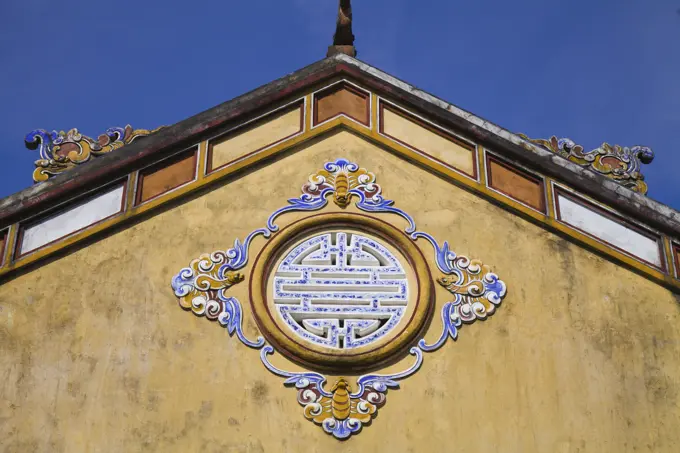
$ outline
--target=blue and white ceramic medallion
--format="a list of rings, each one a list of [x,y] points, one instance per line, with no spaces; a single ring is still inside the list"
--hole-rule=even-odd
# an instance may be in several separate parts
[[[279,262],[272,281],[273,301],[276,313],[281,317],[290,331],[302,339],[326,347],[342,349],[351,349],[367,345],[382,338],[395,328],[405,313],[409,296],[409,285],[406,272],[396,251],[391,251],[378,239],[358,232],[342,231],[330,231],[308,237],[291,247]]]

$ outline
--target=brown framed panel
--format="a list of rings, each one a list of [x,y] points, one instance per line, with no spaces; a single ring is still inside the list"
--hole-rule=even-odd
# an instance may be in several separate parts
[[[547,213],[545,182],[544,178],[516,166],[485,151],[487,175],[487,183],[488,187],[494,190],[544,214]]]
[[[353,119],[366,126],[370,127],[370,92],[364,90],[346,81],[342,81],[336,83],[313,94],[313,125],[315,126],[337,116],[343,115]]]
[[[459,137],[401,108],[382,99],[379,99],[378,106],[379,128],[379,133],[439,163],[471,178],[478,181],[478,167],[476,145],[466,141]],[[385,112],[386,110],[407,120],[438,136],[451,143],[469,151],[471,162],[471,171],[467,171],[427,152],[404,140],[385,131]]]
[[[680,279],[680,245],[674,242],[672,242],[672,249],[674,269],[674,277]]]
[[[573,229],[602,243],[647,265],[667,273],[663,241],[661,235],[632,223],[619,214],[589,201],[553,183],[553,194],[555,213],[557,220]],[[658,256],[659,260],[659,264],[651,262],[631,252],[626,250],[595,234],[564,220],[562,214],[560,203],[560,197],[565,198],[578,205],[596,214],[606,218],[656,243]]]
[[[197,179],[198,145],[191,148],[180,152],[172,156],[143,169],[139,171],[137,182],[134,205],[137,206],[151,200],[191,182]]]
[[[36,252],[69,237],[86,230],[100,223],[117,216],[124,212],[128,187],[128,178],[114,182],[80,197],[69,201],[55,208],[47,213],[36,216],[20,223],[15,246],[14,247],[14,259],[16,260]],[[72,230],[51,240],[24,252],[22,250],[27,230],[71,212],[76,209],[87,206],[91,202],[100,199],[101,197],[118,190],[122,189],[120,197],[121,200],[119,209],[111,214],[95,220],[81,227]]]
[[[282,142],[303,132],[304,130],[305,100],[301,99],[290,104],[275,110],[235,128],[229,130],[224,133],[212,138],[208,140],[206,158],[206,175],[219,170],[258,152]],[[299,127],[295,130],[282,137],[278,137],[255,146],[256,148],[243,153],[216,165],[214,164],[215,152],[216,147],[226,142],[253,131],[260,127],[277,120],[295,111],[299,112]]]

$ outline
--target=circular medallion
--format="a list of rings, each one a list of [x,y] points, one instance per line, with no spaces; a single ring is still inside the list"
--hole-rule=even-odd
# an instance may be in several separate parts
[[[427,266],[420,251],[410,239],[393,226],[374,218],[357,214],[340,213],[317,215],[295,223],[277,234],[262,251],[255,262],[250,284],[252,308],[259,326],[265,336],[289,357],[313,366],[325,368],[365,368],[381,363],[401,351],[416,339],[430,313],[432,286]]]

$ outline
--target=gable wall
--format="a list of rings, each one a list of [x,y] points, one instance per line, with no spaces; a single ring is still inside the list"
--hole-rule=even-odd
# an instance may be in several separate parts
[[[461,180],[423,169],[347,130],[336,130],[302,144],[253,171],[231,175],[217,187],[117,231],[63,257],[12,277],[0,286],[0,367],[5,375],[0,388],[0,437],[5,451],[320,451],[501,451],[515,452],[574,451],[673,451],[680,440],[678,401],[680,355],[677,296],[634,266],[623,267],[619,258],[585,249],[577,239],[546,230],[539,214],[527,208],[522,218],[493,200],[476,195]],[[245,347],[218,325],[180,309],[170,287],[170,278],[200,254],[225,249],[265,222],[269,214],[300,193],[300,185],[324,163],[343,156],[375,173],[384,195],[413,216],[420,229],[449,242],[455,251],[488,264],[508,284],[508,295],[492,318],[462,328],[458,340],[427,356],[421,369],[387,394],[387,403],[372,424],[343,444],[304,418],[295,393],[261,365],[257,352]],[[252,339],[258,335],[247,305],[247,284],[238,284],[229,291],[244,302],[245,333]],[[437,338],[442,325],[437,313],[426,338],[430,343]],[[407,225],[398,217],[380,213],[378,217],[402,229]],[[281,226],[310,214],[292,213],[281,217]],[[417,241],[433,270],[431,246]],[[438,309],[449,297],[443,288],[436,288]],[[252,257],[264,245],[261,237],[253,241]],[[412,362],[408,357],[390,369],[402,369]],[[279,358],[282,368],[296,367]]]

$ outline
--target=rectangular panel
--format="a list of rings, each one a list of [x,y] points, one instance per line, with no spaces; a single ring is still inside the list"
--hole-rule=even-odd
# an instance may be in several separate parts
[[[488,186],[524,204],[544,213],[546,212],[544,183],[542,179],[526,172],[508,163],[499,160],[487,154]]]
[[[181,153],[140,171],[138,181],[136,199],[135,204],[139,204],[149,200],[192,181],[196,178],[197,148],[192,149]]]
[[[299,103],[294,106],[266,116],[254,123],[209,141],[208,148],[208,172],[226,165],[248,155],[298,134],[303,131],[303,104]]]
[[[8,235],[8,230],[3,230],[5,231],[0,231],[0,266],[4,264],[5,251]]]
[[[369,115],[370,109],[370,94],[347,83],[338,83],[323,91],[314,95],[314,126],[331,118],[341,115],[345,115],[365,125],[369,125],[370,121]]]
[[[60,213],[38,221],[29,226],[21,226],[18,250],[20,255],[28,253],[66,236],[72,234],[97,223],[122,211],[125,191],[123,184],[91,197],[87,200],[66,208]]]
[[[658,268],[664,268],[661,250],[660,238],[656,238],[626,223],[621,219],[617,219],[614,215],[594,206],[588,204],[584,201],[577,201],[574,197],[555,190],[557,214],[559,220],[583,232],[599,239],[620,250],[628,253]]]
[[[673,255],[673,261],[675,265],[675,276],[676,278],[680,278],[680,246],[677,244],[673,243],[672,245]]]
[[[462,172],[476,179],[477,175],[476,166],[476,154],[474,145],[466,143],[452,135],[427,124],[420,120],[396,109],[381,103],[381,116],[380,131],[385,135]]]

